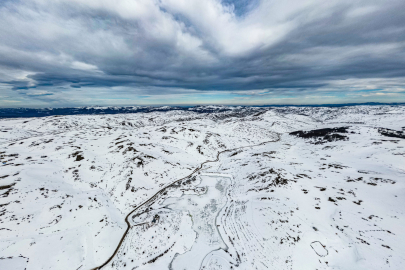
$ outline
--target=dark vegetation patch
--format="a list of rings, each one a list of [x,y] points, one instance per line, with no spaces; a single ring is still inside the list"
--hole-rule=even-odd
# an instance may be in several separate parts
[[[274,158],[273,156],[270,156],[275,154],[278,152],[274,151],[268,151],[270,152],[256,153],[251,156],[263,156],[267,157]],[[236,153],[242,152],[240,151]]]
[[[282,173],[276,171],[272,168],[268,170],[255,174],[254,174],[248,176],[249,181],[257,180],[257,183],[261,186],[257,186],[254,188],[249,189],[248,192],[251,191],[261,191],[266,190],[268,193],[271,187],[278,187],[282,186],[287,185],[289,181],[295,181],[286,179]]]
[[[60,209],[63,207],[61,205],[56,205],[52,207],[48,210],[57,209],[57,208]]]
[[[306,139],[311,139],[316,140],[312,143],[317,144],[322,144],[328,142],[338,141],[343,140],[343,141],[348,140],[348,136],[342,135],[337,133],[348,133],[347,129],[350,127],[339,127],[337,128],[329,128],[319,129],[307,131],[297,131],[289,133],[289,135],[290,135]]]
[[[132,160],[138,168],[142,166],[143,167],[144,167],[145,163],[144,159],[142,157],[136,156],[138,157],[133,158],[133,160]]]
[[[168,139],[176,140],[177,142],[178,139],[174,137],[170,136],[164,136],[160,139],[165,140],[170,140]]]
[[[358,237],[356,237],[361,243],[369,245],[371,244],[366,241]]]
[[[338,164],[329,164],[327,165],[329,170],[329,168],[341,169],[346,168],[348,167],[346,166],[345,166]],[[322,164],[325,165],[327,164]]]
[[[388,137],[398,138],[405,139],[405,131],[398,131],[390,129],[384,128],[378,128],[378,132],[382,135]]]
[[[80,161],[84,159],[84,157],[80,154],[84,153],[82,151],[78,151],[74,153],[69,156],[77,158],[74,160],[76,161]]]
[[[14,186],[16,184],[14,183],[12,184],[0,186],[0,190],[8,189]]]
[[[352,202],[356,204],[358,205],[362,205],[360,204],[364,201],[361,200],[356,201],[358,202],[354,201]]]
[[[391,184],[395,184],[396,182],[396,181],[389,179],[382,178],[376,177],[370,177],[368,181],[363,178],[364,177],[353,178],[347,177],[349,178],[345,181],[348,182],[362,182],[369,185],[375,186],[379,183]]]
[[[365,170],[358,170],[358,173],[367,174],[379,174],[377,172]]]
[[[198,152],[202,155],[204,155],[204,152],[201,150],[202,146],[200,145],[198,146],[196,147],[198,148],[196,148]]]
[[[307,177],[305,178],[313,179],[311,177],[305,174],[297,174],[296,177],[300,178]]]
[[[12,184],[0,186],[0,190],[5,190],[7,191],[0,195],[1,198],[9,197],[8,196],[14,188],[12,187],[17,183],[12,183]]]
[[[130,176],[126,184],[126,190],[128,190],[131,186],[132,179]]]
[[[136,153],[140,151],[138,151],[134,148],[131,146],[130,146],[124,150],[123,153],[124,154],[129,153],[127,152],[131,152]]]
[[[255,117],[259,116],[267,112],[265,111],[261,112],[260,112],[253,115]]]
[[[362,181],[363,179],[363,177],[358,177],[360,178],[353,179],[349,177],[347,181],[348,182],[353,182]]]
[[[388,183],[393,184],[397,183],[395,181],[388,179],[380,178],[372,177],[371,176],[370,181],[375,181],[383,183]]]

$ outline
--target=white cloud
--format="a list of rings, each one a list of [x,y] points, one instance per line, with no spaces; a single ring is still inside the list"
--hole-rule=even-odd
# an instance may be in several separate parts
[[[71,66],[73,69],[86,70],[96,70],[98,69],[97,66],[85,63],[78,61],[73,61],[71,65]]]
[[[279,93],[302,96],[306,93],[339,91],[344,92],[379,89],[381,93],[402,91],[403,86],[405,54],[405,20],[401,12],[405,6],[405,2],[400,0],[384,1],[370,1],[333,0],[329,1],[315,0],[288,0],[284,1],[262,0],[241,16],[233,7],[218,0],[29,0],[25,1],[0,1],[0,83],[14,90],[36,89],[39,93],[50,90],[55,101],[57,96],[66,97],[53,91],[62,87],[67,93],[74,91],[80,98],[88,94],[93,98],[106,87],[111,93],[121,87],[128,93],[136,94],[142,89],[142,94],[180,96],[179,89],[192,95],[199,91],[226,91],[245,96],[262,96]],[[25,98],[38,98],[42,95],[23,94]],[[15,90],[11,95],[23,95]]]
[[[46,91],[31,91],[24,93],[29,96],[39,96],[52,95],[53,93]]]

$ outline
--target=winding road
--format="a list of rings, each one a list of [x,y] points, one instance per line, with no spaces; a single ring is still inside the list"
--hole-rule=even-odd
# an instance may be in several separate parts
[[[114,257],[117,253],[123,242],[128,232],[131,227],[131,225],[128,220],[128,219],[132,214],[143,206],[144,206],[158,198],[162,194],[166,191],[166,189],[185,179],[190,177],[197,172],[201,170],[206,163],[211,163],[219,161],[219,156],[224,153],[238,150],[251,147],[260,146],[269,143],[279,142],[281,138],[279,133],[274,133],[277,135],[277,139],[272,141],[268,141],[253,145],[239,147],[237,148],[229,149],[218,152],[215,160],[208,160],[200,164],[200,166],[196,168],[193,172],[186,176],[180,179],[174,181],[168,185],[164,187],[158,191],[151,197],[147,200],[138,206],[133,210],[125,217],[125,221],[127,225],[127,228],[123,235],[114,252],[108,259],[108,260],[101,265],[91,269],[92,270],[97,270],[101,269],[108,264],[109,264]]]

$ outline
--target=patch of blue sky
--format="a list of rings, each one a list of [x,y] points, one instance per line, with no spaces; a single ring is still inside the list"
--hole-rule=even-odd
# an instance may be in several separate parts
[[[256,7],[257,7],[260,2],[259,0],[222,0],[223,5],[230,7],[233,7],[233,11],[235,15],[241,17],[243,16]]]

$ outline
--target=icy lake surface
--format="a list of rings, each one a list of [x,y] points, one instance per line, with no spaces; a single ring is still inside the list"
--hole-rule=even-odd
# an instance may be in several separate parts
[[[131,109],[102,108],[103,115],[73,115],[0,119],[0,269],[14,270],[31,269],[163,269],[180,270],[213,269],[405,269],[405,106],[384,106],[320,107],[287,107],[267,108],[210,106],[185,109],[135,107]]]

